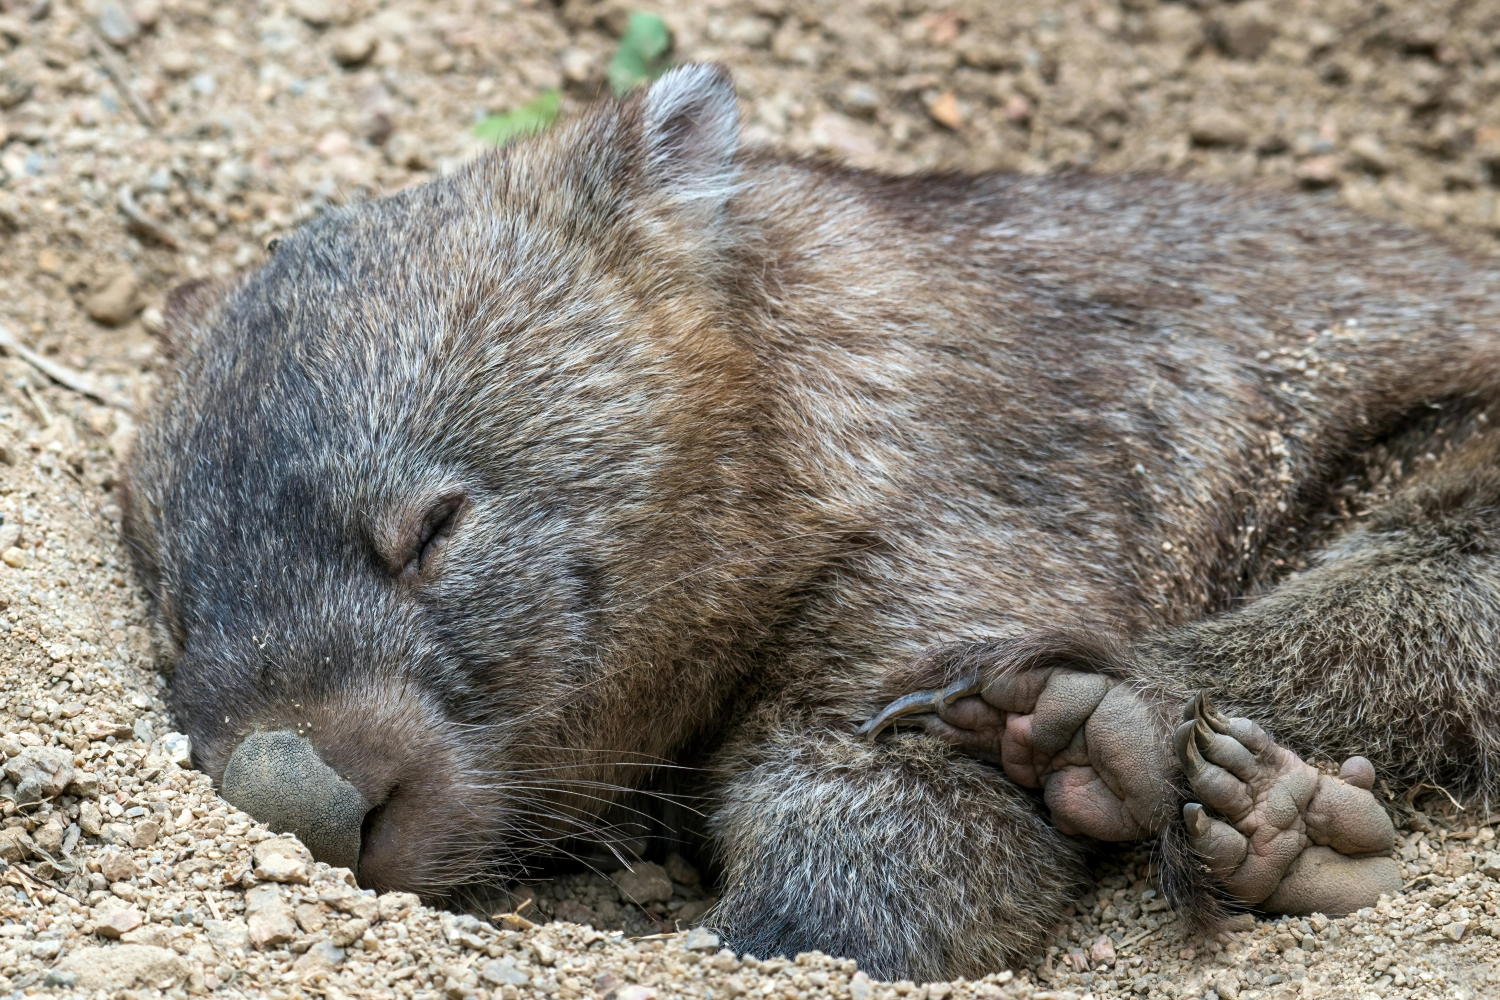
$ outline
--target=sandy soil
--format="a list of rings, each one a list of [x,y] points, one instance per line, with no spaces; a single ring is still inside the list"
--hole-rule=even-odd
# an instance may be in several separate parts
[[[37,357],[86,374],[93,396],[60,387],[12,351],[0,383],[0,750],[7,759],[0,789],[0,990],[117,996],[216,992],[274,996],[835,997],[1137,996],[1191,998],[1500,996],[1500,861],[1491,817],[1429,798],[1397,804],[1408,891],[1347,919],[1252,921],[1209,941],[1188,935],[1155,892],[1148,856],[1115,858],[1036,964],[963,984],[873,984],[848,962],[814,955],[761,961],[721,951],[710,933],[666,934],[702,915],[714,888],[681,857],[632,872],[570,875],[520,888],[520,915],[493,921],[424,908],[398,893],[376,898],[217,800],[161,708],[141,597],[118,539],[114,463],[132,434],[128,411],[149,398],[159,357],[158,305],[176,282],[255,265],[267,239],[330,207],[420,182],[476,153],[470,124],[561,86],[565,114],[603,87],[604,67],[631,8],[658,10],[674,30],[676,59],[721,59],[736,71],[751,139],[883,168],[1150,169],[1289,188],[1436,229],[1484,254],[1500,250],[1500,1],[1249,0],[1244,3],[714,0],[690,4],[436,0],[134,0],[0,0],[0,323]]]

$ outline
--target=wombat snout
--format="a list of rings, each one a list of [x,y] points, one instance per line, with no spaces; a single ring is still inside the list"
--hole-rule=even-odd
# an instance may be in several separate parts
[[[233,750],[222,777],[222,797],[276,831],[296,833],[317,860],[358,872],[364,819],[371,806],[357,788],[334,771],[305,737],[288,730],[252,732]]]

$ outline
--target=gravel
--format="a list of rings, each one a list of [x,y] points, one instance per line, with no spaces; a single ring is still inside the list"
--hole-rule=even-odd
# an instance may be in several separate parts
[[[132,435],[130,414],[55,385],[19,359],[0,360],[0,860],[0,992],[110,995],[558,997],[923,997],[1476,998],[1500,995],[1500,861],[1493,818],[1432,795],[1396,803],[1407,891],[1346,919],[1251,920],[1208,940],[1188,933],[1160,898],[1147,853],[1100,861],[1098,881],[1032,965],[957,984],[873,983],[846,960],[821,956],[735,957],[699,922],[715,889],[684,857],[518,885],[498,914],[436,911],[401,893],[376,897],[218,799],[161,704],[142,597],[118,539],[117,463]],[[46,360],[85,373],[104,399],[148,400],[162,359],[160,308],[172,285],[257,264],[269,239],[330,207],[419,183],[475,154],[469,124],[560,86],[566,115],[597,91],[631,5],[620,0],[547,2],[451,0],[0,0],[0,325]],[[1433,228],[1483,254],[1500,250],[1500,2],[1331,0],[995,2],[716,0],[655,6],[674,30],[677,57],[728,62],[741,88],[748,140],[885,168],[1148,169],[1287,188]]]

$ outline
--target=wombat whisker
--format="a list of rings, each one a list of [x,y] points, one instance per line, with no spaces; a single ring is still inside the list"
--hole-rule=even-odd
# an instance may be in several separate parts
[[[631,760],[618,757],[601,764],[577,765],[580,766],[634,766],[681,770],[698,770],[700,769],[676,763],[667,758],[642,752],[573,746],[562,743],[555,744],[523,743],[506,743],[507,749],[527,749],[561,753],[607,755],[623,755],[641,759]]]
[[[696,771],[702,770],[701,768],[663,763],[652,763],[628,761],[612,761],[599,764],[565,764],[542,767],[507,769],[506,773],[510,775],[543,773],[590,768],[609,767],[634,767]]]
[[[529,790],[533,791],[550,792],[586,801],[593,801],[640,817],[650,822],[659,823],[659,820],[642,810],[622,804],[617,800],[575,792],[557,788],[539,786]],[[558,804],[558,808],[567,808],[566,804]]]
[[[513,783],[509,787],[523,786],[532,789],[544,791],[553,791],[566,794],[574,787],[582,787],[602,791],[615,791],[630,795],[637,795],[668,804],[680,806],[702,816],[702,813],[688,802],[707,800],[703,796],[663,792],[656,790],[580,779],[562,783],[561,787],[543,785],[527,782]],[[601,797],[586,796],[594,801],[617,803],[619,800],[609,800]],[[496,790],[506,790],[507,784],[501,784],[494,786],[488,786]]]

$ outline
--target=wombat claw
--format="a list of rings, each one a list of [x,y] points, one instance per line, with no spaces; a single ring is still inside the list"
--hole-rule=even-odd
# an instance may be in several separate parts
[[[906,717],[924,714],[941,714],[941,709],[958,699],[979,693],[980,684],[977,674],[970,674],[942,688],[916,691],[896,699],[857,729],[855,733],[873,740],[885,729]]]
[[[1374,781],[1374,767],[1363,757],[1349,757],[1337,776],[1323,774],[1274,741],[1252,720],[1223,716],[1203,692],[1192,698],[1174,735],[1176,754],[1188,784],[1203,801],[1186,803],[1182,813],[1191,846],[1234,898],[1269,912],[1341,915],[1375,903],[1382,892],[1398,891],[1401,884],[1396,861],[1379,855],[1390,850],[1396,836],[1390,819],[1369,791]]]

